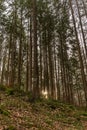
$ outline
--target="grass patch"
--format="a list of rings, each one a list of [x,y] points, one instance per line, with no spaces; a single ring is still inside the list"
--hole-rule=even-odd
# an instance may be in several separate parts
[[[14,95],[15,91],[14,93],[14,89],[10,88],[7,88],[6,90],[6,94],[9,95]]]
[[[5,130],[17,130],[14,126],[10,126],[4,129]]]
[[[6,110],[1,106],[0,107],[0,114],[2,114],[6,116],[9,116],[10,114],[11,113]]]
[[[46,118],[45,123],[47,123],[47,124],[52,126],[53,122],[51,119],[47,119]]]
[[[6,89],[7,88],[3,85],[0,85],[0,91],[5,91]]]
[[[85,111],[82,115],[87,117],[87,113]]]
[[[76,128],[78,130],[84,130],[83,126],[81,122],[77,120],[77,122],[76,120],[73,124]]]

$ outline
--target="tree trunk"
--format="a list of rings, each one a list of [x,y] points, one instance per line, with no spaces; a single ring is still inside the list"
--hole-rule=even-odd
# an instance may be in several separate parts
[[[40,94],[39,89],[39,81],[38,68],[38,56],[37,43],[37,4],[36,0],[33,0],[33,35],[34,49],[34,74],[33,87],[33,94],[34,98],[39,98]]]

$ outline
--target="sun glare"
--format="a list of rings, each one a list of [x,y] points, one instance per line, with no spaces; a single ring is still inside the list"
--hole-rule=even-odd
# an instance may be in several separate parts
[[[47,91],[43,91],[42,89],[42,94],[47,100],[48,96],[48,92]]]

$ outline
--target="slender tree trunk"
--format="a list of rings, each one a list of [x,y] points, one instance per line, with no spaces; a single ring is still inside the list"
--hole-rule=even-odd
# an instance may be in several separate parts
[[[21,9],[21,13],[20,11],[21,15],[21,25],[20,32],[20,36],[19,49],[19,55],[18,59],[19,57],[18,62],[18,86],[20,90],[21,84],[21,80],[22,76],[21,78],[22,66],[22,37],[23,33],[22,35],[23,30],[22,19],[22,7]]]
[[[3,86],[4,82],[5,72],[5,69],[6,57],[7,50],[6,49],[4,54],[3,61],[2,70],[1,79],[1,83]]]
[[[75,21],[74,14],[72,6],[71,0],[69,0],[70,4],[71,11],[73,20],[74,27],[76,39],[77,41],[77,46],[79,58],[81,70],[81,73],[83,85],[84,90],[85,94],[86,104],[87,107],[87,84],[85,75],[84,71],[84,67],[82,58],[81,54],[80,45],[78,37],[77,28],[76,30],[76,25]]]
[[[10,68],[11,56],[11,50],[12,38],[12,33],[10,33],[9,40],[9,46],[8,50],[9,48],[8,53],[8,57],[7,68],[7,72],[6,85],[9,86],[10,80]]]
[[[79,8],[78,1],[76,0],[76,3],[78,12],[80,24],[82,33],[84,46],[86,55],[86,59],[87,57],[87,49],[85,37],[83,27],[81,17]]]
[[[51,47],[50,43],[48,43],[48,51],[49,65],[49,76],[50,80],[51,94],[51,98],[53,98],[54,100],[55,96],[55,92],[54,79],[54,73],[53,60],[52,54]],[[49,39],[50,39],[49,35],[48,38]],[[49,41],[48,40],[48,42],[49,42]]]
[[[30,15],[30,41],[29,52],[30,50],[29,57],[29,62],[30,60],[29,64],[30,62],[29,73],[29,90],[32,91],[32,17]]]
[[[40,76],[39,81],[40,79],[39,83],[40,81],[40,91],[42,91],[42,34],[40,30]]]
[[[83,6],[85,13],[87,19],[87,10],[84,0],[82,0]]]
[[[38,69],[38,55],[37,42],[37,1],[35,0],[33,0],[33,35],[34,49],[34,79],[33,84],[34,82],[33,89],[33,94],[34,98],[39,98],[40,94],[39,89],[39,82]]]

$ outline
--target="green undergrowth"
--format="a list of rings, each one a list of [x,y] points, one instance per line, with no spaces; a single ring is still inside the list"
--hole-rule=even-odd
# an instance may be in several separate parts
[[[12,95],[21,96],[25,96],[26,94],[22,89],[21,91],[18,87],[10,88],[12,87],[7,87],[3,85],[0,85],[0,91],[4,91],[7,95]]]
[[[6,86],[2,85],[0,85],[0,91],[5,91],[6,90]]]
[[[1,104],[0,106],[0,114],[7,116],[10,116],[10,113],[7,109],[6,111],[6,107],[5,109]]]
[[[5,130],[18,130],[13,126],[9,126],[6,128],[3,129]]]
[[[7,127],[2,130],[19,130],[16,125],[20,126],[21,128],[19,129],[26,129],[26,130],[37,126],[38,130],[54,130],[53,127],[56,130],[58,130],[58,128],[56,129],[54,123],[56,122],[60,124],[62,124],[61,127],[66,126],[68,130],[68,128],[69,126],[71,130],[86,130],[86,128],[84,128],[83,122],[87,122],[87,111],[82,108],[80,109],[72,105],[63,103],[63,102],[58,101],[50,99],[47,99],[41,98],[33,101],[32,99],[32,95],[29,91],[29,93],[26,93],[21,90],[21,91],[16,88],[16,89],[11,88],[7,88],[4,86],[0,86],[0,94],[1,98],[0,111],[0,122],[3,122],[0,125],[4,125]],[[65,130],[64,128],[61,129]],[[16,121],[17,119],[17,123]],[[43,125],[44,123],[44,127]]]

